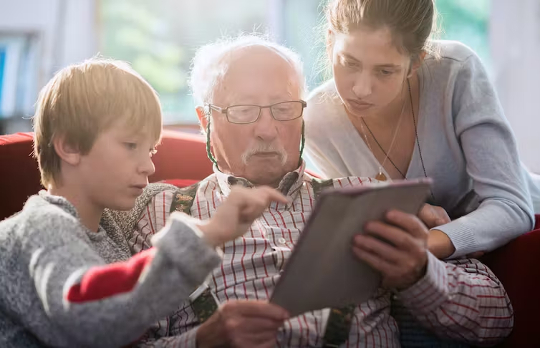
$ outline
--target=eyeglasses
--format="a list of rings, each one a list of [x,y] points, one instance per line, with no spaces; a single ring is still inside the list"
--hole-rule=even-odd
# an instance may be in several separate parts
[[[299,118],[303,115],[303,111],[307,104],[304,100],[300,100],[296,101],[290,101],[282,102],[266,106],[250,105],[235,105],[224,108],[219,107],[212,104],[205,104],[210,110],[214,110],[226,115],[228,122],[236,124],[247,124],[256,122],[260,117],[262,109],[269,108],[274,119],[278,121],[290,121]]]

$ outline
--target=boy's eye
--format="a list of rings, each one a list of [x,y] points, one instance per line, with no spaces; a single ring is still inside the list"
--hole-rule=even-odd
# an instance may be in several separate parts
[[[127,142],[125,143],[124,143],[127,149],[128,148],[130,150],[135,150],[137,148],[137,144],[135,143]]]

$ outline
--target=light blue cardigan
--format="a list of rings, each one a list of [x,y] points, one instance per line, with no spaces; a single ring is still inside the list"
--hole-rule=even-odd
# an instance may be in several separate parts
[[[459,257],[475,251],[489,251],[532,229],[534,218],[531,190],[539,198],[539,191],[519,160],[516,142],[493,87],[480,60],[472,50],[460,43],[448,41],[438,41],[434,44],[440,49],[440,60],[428,56],[419,71],[420,91],[420,100],[418,120],[418,135],[427,175],[434,179],[434,204],[441,206],[451,213],[468,193],[474,190],[480,203],[476,210],[443,226],[437,227],[449,236],[456,248],[453,257]],[[364,176],[374,177],[380,166],[347,117],[331,80],[321,86],[311,94],[305,114],[306,130],[306,149],[309,159],[325,177]],[[415,147],[406,178],[419,178],[424,176],[419,154]]]

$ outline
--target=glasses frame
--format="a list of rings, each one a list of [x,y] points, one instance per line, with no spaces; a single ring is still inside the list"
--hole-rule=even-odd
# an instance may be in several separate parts
[[[303,111],[307,106],[307,102],[303,100],[293,100],[289,101],[286,101],[264,106],[247,104],[232,105],[226,108],[222,108],[212,104],[208,103],[205,105],[210,109],[208,110],[213,110],[223,114],[225,114],[226,118],[229,123],[238,124],[248,124],[257,122],[260,118],[263,109],[267,108],[269,109],[273,119],[277,121],[284,122],[291,121],[299,118],[303,116]],[[274,115],[272,111],[272,107],[282,104],[286,103],[290,103],[293,102],[301,103],[302,107],[300,115],[294,118],[285,120],[277,119]],[[257,117],[253,121],[247,122],[234,122],[230,120],[229,115],[229,109],[234,107],[258,107],[259,111]]]

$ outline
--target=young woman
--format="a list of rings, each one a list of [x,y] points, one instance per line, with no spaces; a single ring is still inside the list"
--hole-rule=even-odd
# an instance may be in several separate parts
[[[322,174],[328,177],[368,176],[383,180],[393,180],[431,177],[434,181],[430,203],[444,208],[453,221],[431,229],[429,239],[430,250],[440,258],[463,256],[475,252],[493,250],[533,227],[533,212],[531,190],[538,190],[519,160],[515,139],[481,61],[471,49],[460,43],[451,41],[433,41],[429,39],[434,27],[435,11],[433,0],[331,0],[327,9],[327,50],[334,77],[315,90],[310,97],[305,113],[307,154]]]

